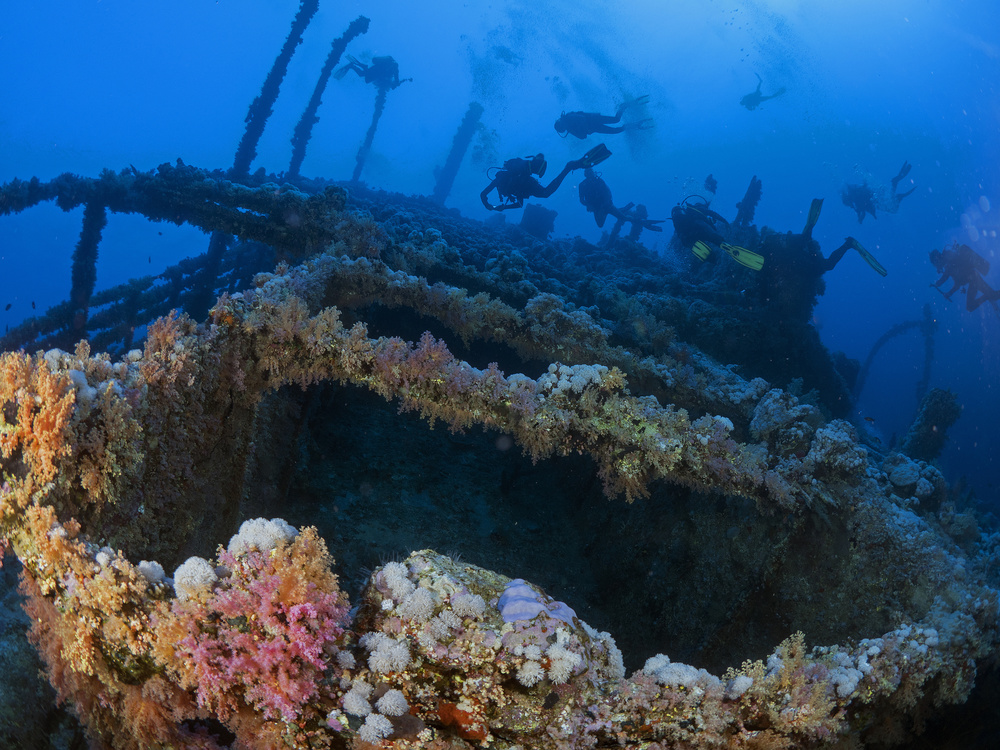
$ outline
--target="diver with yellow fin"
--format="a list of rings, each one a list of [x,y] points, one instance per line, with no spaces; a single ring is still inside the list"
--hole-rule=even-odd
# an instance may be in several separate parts
[[[522,207],[525,199],[532,197],[546,198],[552,195],[571,171],[593,167],[611,157],[611,151],[602,143],[589,150],[582,158],[569,161],[559,174],[546,186],[542,186],[536,177],[540,178],[544,176],[547,165],[543,154],[521,158],[508,159],[494,175],[490,183],[480,194],[481,201],[488,210],[500,211]],[[501,201],[496,205],[489,203],[489,193],[495,189]]]
[[[820,266],[822,274],[834,268],[850,248],[856,250],[864,261],[881,276],[887,276],[887,271],[876,258],[853,237],[847,237],[842,245],[832,252],[828,258],[824,259],[820,256],[821,261]],[[811,241],[812,230],[818,220],[823,204],[823,199],[813,199],[807,220],[802,236],[806,242]]]
[[[755,296],[766,313],[786,324],[790,321],[806,322],[810,320],[818,297],[826,291],[825,273],[835,267],[849,250],[853,249],[882,277],[888,272],[854,237],[847,237],[841,245],[825,258],[818,242],[812,238],[812,232],[819,218],[823,203],[823,199],[813,199],[805,226],[801,233],[777,233],[765,229],[761,234],[761,251],[766,254],[769,263],[759,276]]]
[[[684,247],[688,247],[699,260],[707,261],[711,255],[712,249],[710,245],[716,245],[738,263],[754,271],[758,271],[764,266],[764,257],[745,248],[728,243],[715,227],[718,221],[728,226],[729,222],[718,213],[710,209],[707,201],[699,196],[689,196],[672,209],[671,216],[677,238]],[[691,198],[701,198],[701,202],[691,202]]]

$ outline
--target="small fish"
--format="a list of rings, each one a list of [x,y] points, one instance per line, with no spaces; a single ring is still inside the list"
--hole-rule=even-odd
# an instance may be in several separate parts
[[[31,306],[34,311],[36,308],[36,304],[34,300],[31,301]]]
[[[866,421],[870,423],[875,423],[876,420],[873,417],[867,416],[864,417],[865,421]]]
[[[151,256],[148,256],[148,261],[151,265]]]
[[[12,307],[12,303],[7,303],[5,309],[5,311],[9,311],[11,308]]]

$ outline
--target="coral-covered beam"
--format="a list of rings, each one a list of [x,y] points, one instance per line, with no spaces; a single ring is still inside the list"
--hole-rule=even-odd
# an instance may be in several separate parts
[[[252,187],[228,181],[223,173],[190,167],[179,161],[175,165],[164,164],[148,173],[127,169],[117,173],[105,169],[97,180],[65,173],[46,183],[15,180],[0,186],[0,207],[7,206],[6,213],[16,213],[40,202],[54,199],[60,208],[67,211],[81,205],[98,204],[115,213],[138,213],[153,221],[165,221],[176,224],[188,223],[209,232],[222,232],[246,240],[255,240],[289,252],[306,253],[323,248],[335,239],[333,228],[345,203],[345,191],[332,187],[310,197],[292,186],[268,184]]]
[[[319,0],[302,0],[288,35],[265,80],[260,93],[251,104],[246,119],[247,126],[236,153],[232,170],[233,175],[239,177],[247,174],[256,155],[256,148],[279,92],[280,87],[292,56],[312,18],[318,10]]]
[[[359,16],[348,27],[342,36],[334,40],[309,101],[294,130],[292,141],[292,154],[287,175],[292,178],[298,175],[305,156],[306,148],[311,137],[313,127],[319,120],[318,111],[322,101],[322,97],[330,77],[344,52],[348,43],[358,36],[367,32],[370,21],[366,16]]]

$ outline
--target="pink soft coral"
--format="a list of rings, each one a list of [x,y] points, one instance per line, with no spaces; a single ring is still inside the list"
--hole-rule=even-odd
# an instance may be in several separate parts
[[[261,712],[265,719],[302,720],[307,703],[318,695],[329,653],[336,653],[335,642],[342,633],[348,610],[347,599],[336,586],[336,577],[306,559],[322,542],[308,528],[291,543],[266,552],[254,550],[237,556],[221,549],[217,561],[230,571],[213,591],[200,598],[172,602],[171,618],[179,636],[173,646],[172,664],[186,687],[194,688],[199,706],[215,712],[222,721],[240,709],[240,701]]]

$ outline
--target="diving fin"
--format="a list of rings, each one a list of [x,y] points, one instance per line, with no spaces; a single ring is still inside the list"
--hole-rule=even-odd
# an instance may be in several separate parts
[[[765,258],[763,256],[743,248],[726,243],[721,243],[719,246],[737,262],[751,270],[758,271],[763,267]]]
[[[339,80],[343,79],[350,70],[355,66],[359,64],[359,61],[353,55],[347,55],[348,60],[349,62],[335,71],[333,75],[335,79]]]
[[[880,264],[878,260],[867,251],[857,240],[852,238],[852,246],[861,256],[863,260],[867,263],[880,275],[884,277],[887,275],[887,270]]]
[[[711,253],[711,247],[702,241],[696,241],[691,249],[693,254],[701,261],[707,261]]]
[[[579,161],[582,168],[591,168],[604,161],[612,155],[612,152],[607,148],[605,144],[601,143],[589,150]]]
[[[891,181],[893,189],[897,188],[898,183],[908,175],[912,167],[908,161],[904,161],[904,163],[897,175]]]
[[[823,203],[823,199],[819,198],[812,200],[806,223],[802,233],[804,236],[811,239],[812,230],[819,219]]]

